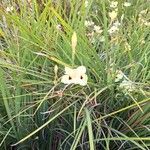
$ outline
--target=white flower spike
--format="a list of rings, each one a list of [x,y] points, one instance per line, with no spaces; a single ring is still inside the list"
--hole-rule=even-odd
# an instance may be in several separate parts
[[[87,83],[88,78],[86,74],[84,73],[86,73],[86,69],[85,66],[79,66],[78,68],[74,69],[68,68],[70,67],[65,67],[65,75],[62,76],[61,81],[62,83],[70,85],[68,84],[78,84],[82,86],[85,86]]]

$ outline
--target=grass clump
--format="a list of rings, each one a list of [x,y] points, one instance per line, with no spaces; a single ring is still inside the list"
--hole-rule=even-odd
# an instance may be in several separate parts
[[[0,12],[1,16],[0,29],[0,112],[0,145],[1,149],[38,149],[42,150],[55,149],[65,150],[86,149],[98,149],[117,150],[121,149],[148,150],[150,147],[150,105],[149,81],[150,77],[149,69],[150,65],[149,50],[150,46],[149,41],[149,21],[148,0],[131,1],[131,3],[123,1],[95,1],[91,0],[85,1],[59,1],[46,0],[38,1],[34,0],[30,1],[21,1],[17,0],[8,2],[2,0]],[[85,66],[88,82],[86,86],[71,84],[66,86],[61,82],[61,78],[64,74],[65,67],[76,68],[79,66]],[[73,40],[75,41],[73,46]]]

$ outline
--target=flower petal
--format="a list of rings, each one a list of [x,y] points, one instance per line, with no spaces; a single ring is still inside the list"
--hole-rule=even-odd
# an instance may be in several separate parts
[[[86,74],[83,74],[82,77],[82,79],[80,79],[80,83],[78,83],[82,86],[88,85],[87,84],[87,82],[88,78]]]
[[[68,68],[70,67],[65,67],[65,74],[72,74],[73,70],[74,69]]]
[[[69,75],[63,75],[61,79],[61,82],[65,84],[72,84],[73,83],[72,79],[69,79]]]
[[[86,69],[85,66],[79,66],[76,70],[79,72],[77,73],[84,74],[86,73]]]

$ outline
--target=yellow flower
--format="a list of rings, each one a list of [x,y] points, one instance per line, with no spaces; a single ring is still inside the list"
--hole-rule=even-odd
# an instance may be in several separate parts
[[[65,75],[62,76],[61,81],[62,83],[70,85],[68,84],[78,84],[82,86],[85,86],[87,83],[88,78],[86,74],[84,73],[86,73],[86,69],[85,66],[79,66],[78,68],[74,69],[68,68],[70,67],[65,67]]]

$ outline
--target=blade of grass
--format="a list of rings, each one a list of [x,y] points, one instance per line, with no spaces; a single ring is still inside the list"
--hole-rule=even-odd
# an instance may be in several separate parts
[[[88,130],[89,140],[90,150],[94,150],[95,149],[94,146],[94,139],[93,134],[92,123],[91,119],[90,114],[87,108],[85,108],[86,116],[87,124]]]
[[[28,139],[35,134],[45,127],[54,120],[58,117],[63,113],[77,102],[78,101],[76,101],[72,103],[66,107],[58,113],[56,114],[58,115],[56,115],[50,119],[45,123],[37,129],[36,130],[32,132],[28,135],[16,143],[11,146],[15,146],[23,142]]]
[[[103,116],[92,121],[95,122],[102,119],[112,116],[123,111],[127,110],[136,106],[137,106],[137,104],[133,104],[129,106],[128,106],[113,112]],[[149,101],[150,101],[150,98],[143,100],[138,103],[140,104],[145,103]]]

